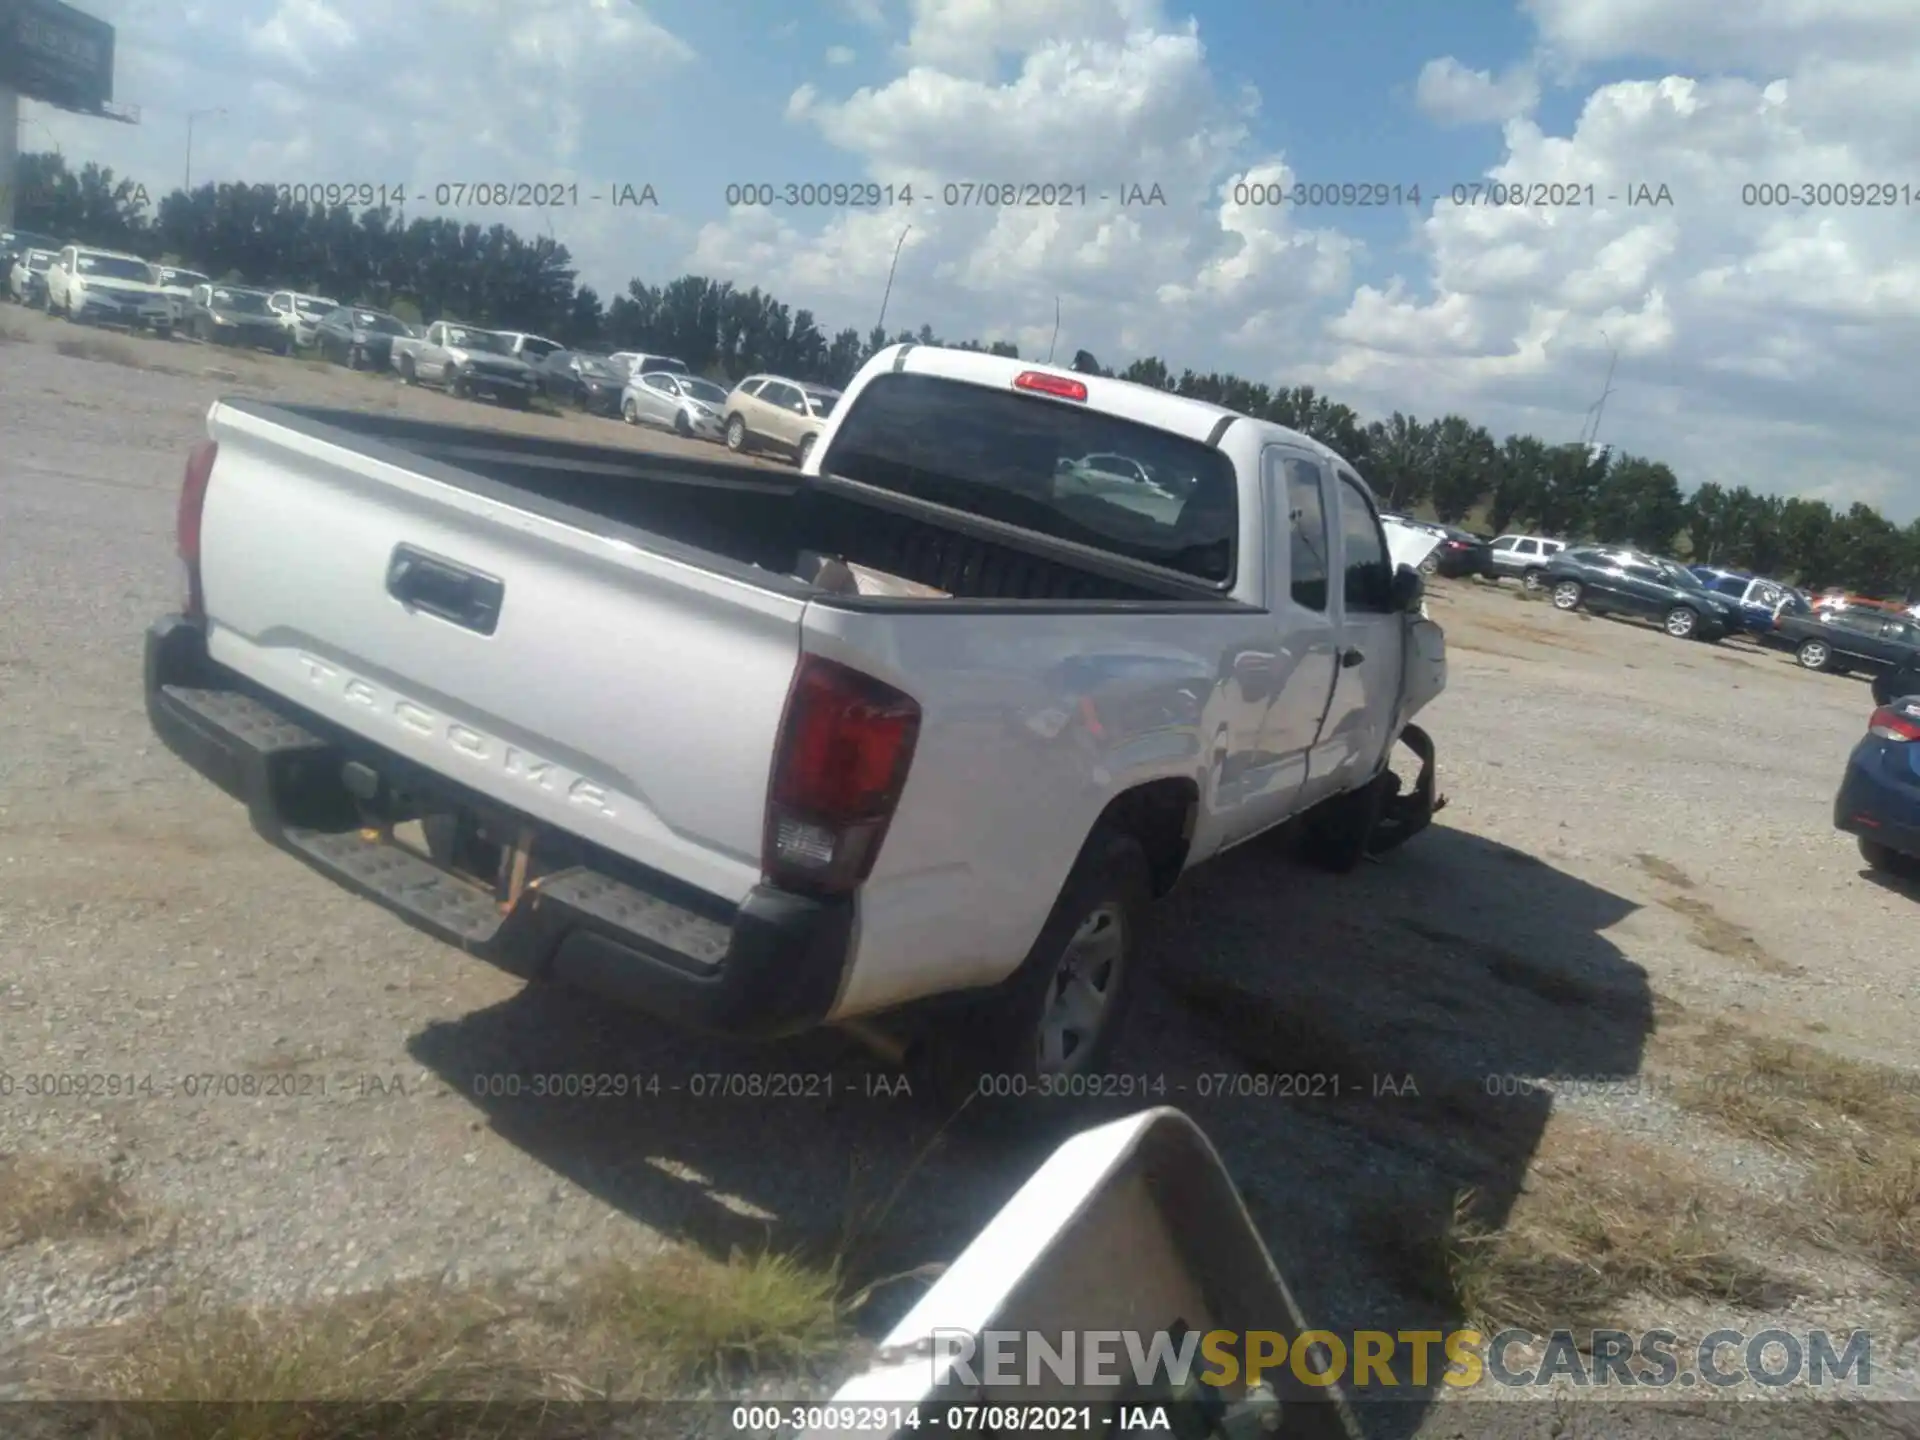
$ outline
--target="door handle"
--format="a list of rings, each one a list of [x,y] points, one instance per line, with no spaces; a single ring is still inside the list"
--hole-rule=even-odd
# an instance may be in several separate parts
[[[386,585],[389,594],[408,608],[418,610],[488,637],[495,632],[504,600],[504,581],[404,544],[396,547],[390,560]]]
[[[1352,647],[1346,647],[1340,651],[1340,662],[1341,668],[1353,668],[1363,663],[1365,656],[1359,649]]]

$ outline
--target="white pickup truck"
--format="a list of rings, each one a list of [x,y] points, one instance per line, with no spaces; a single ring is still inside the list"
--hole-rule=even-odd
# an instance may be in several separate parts
[[[800,476],[719,460],[672,457],[376,415],[224,399],[189,461],[178,511],[186,606],[149,630],[144,681],[151,726],[180,757],[247,804],[262,836],[439,937],[529,977],[553,977],[707,1032],[767,1038],[848,1021],[871,1036],[907,1020],[939,1075],[1080,1073],[1105,1066],[1134,985],[1142,908],[1191,866],[1293,820],[1309,854],[1337,871],[1420,830],[1437,808],[1431,740],[1408,721],[1445,686],[1445,647],[1412,569],[1393,567],[1369,487],[1339,455],[1293,431],[1148,387],[980,354],[904,344],[881,352],[856,376]],[[1067,459],[1128,455],[1153,478],[1137,495],[1063,482]],[[1398,739],[1422,762],[1411,787],[1387,766]]]

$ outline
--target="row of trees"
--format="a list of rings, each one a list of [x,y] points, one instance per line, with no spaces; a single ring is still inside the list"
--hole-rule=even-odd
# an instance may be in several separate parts
[[[608,302],[579,282],[566,247],[547,237],[376,208],[316,207],[261,187],[208,185],[151,198],[141,186],[91,162],[75,172],[56,154],[22,155],[16,224],[23,229],[85,239],[235,280],[287,285],[389,308],[411,321],[445,316],[550,335],[574,348],[668,353],[719,379],[765,370],[842,386],[877,348],[901,340],[1018,355],[1007,342],[946,341],[924,325],[918,332],[827,330],[810,310],[792,308],[759,289],[689,275],[656,287],[636,279]],[[1686,495],[1668,465],[1515,434],[1502,440],[1457,414],[1426,420],[1399,413],[1374,422],[1311,388],[1272,388],[1228,374],[1173,370],[1157,356],[1136,360],[1115,372],[1081,349],[1072,365],[1210,401],[1310,433],[1356,461],[1394,509],[1428,512],[1445,521],[1631,544],[1798,581],[1880,595],[1908,595],[1920,573],[1920,519],[1902,529],[1863,503],[1839,512],[1827,503],[1705,484]]]

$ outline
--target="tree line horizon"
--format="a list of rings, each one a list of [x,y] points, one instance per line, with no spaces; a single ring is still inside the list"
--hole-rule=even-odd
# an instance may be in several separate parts
[[[288,200],[272,187],[208,183],[150,198],[145,187],[91,161],[73,171],[57,152],[20,154],[15,226],[203,271],[223,281],[303,290],[385,309],[413,323],[443,318],[546,335],[574,349],[672,354],[695,370],[729,382],[763,370],[841,388],[876,350],[904,341],[1020,357],[1007,341],[946,340],[931,330],[826,329],[810,309],[792,307],[760,289],[690,274],[653,286],[636,277],[608,302],[579,280],[568,249],[550,236],[523,237],[501,222],[486,226],[377,208],[321,207]],[[1073,369],[1154,386],[1298,429],[1341,452],[1367,476],[1388,508],[1496,532],[1518,530],[1626,546],[1770,576],[1811,589],[1837,587],[1865,595],[1911,598],[1920,579],[1920,518],[1900,527],[1862,501],[1839,510],[1824,500],[1772,495],[1706,481],[1686,493],[1669,465],[1647,457],[1515,433],[1497,440],[1486,427],[1454,413],[1425,420],[1400,412],[1373,421],[1309,386],[1273,387],[1221,371],[1197,372],[1149,355],[1112,369],[1081,348],[1070,361]]]

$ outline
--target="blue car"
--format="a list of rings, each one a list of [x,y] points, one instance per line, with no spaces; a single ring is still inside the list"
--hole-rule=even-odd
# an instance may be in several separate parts
[[[1707,589],[1734,601],[1739,610],[1741,629],[1764,638],[1772,636],[1775,617],[1784,602],[1789,613],[1806,613],[1811,607],[1802,594],[1784,583],[1749,574],[1697,563],[1688,567]]]
[[[1920,742],[1920,695],[1910,694],[1886,700],[1872,713],[1867,733],[1853,749],[1835,802],[1834,821],[1837,829],[1856,836],[1862,858],[1875,870],[1910,879],[1920,879]]]

